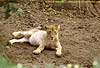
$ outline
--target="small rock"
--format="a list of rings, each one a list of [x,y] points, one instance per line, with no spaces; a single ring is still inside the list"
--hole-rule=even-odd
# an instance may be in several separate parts
[[[68,68],[64,65],[60,65],[59,68]]]
[[[17,66],[17,68],[22,68],[24,66],[22,64],[18,63]]]
[[[74,68],[79,68],[79,65],[74,65]]]
[[[72,64],[68,64],[67,67],[68,68],[72,68]]]
[[[9,47],[11,46],[6,46],[7,49],[11,48]]]
[[[77,22],[72,22],[75,23]]]
[[[54,20],[51,20],[51,22],[54,22]]]
[[[94,60],[93,65],[97,65],[98,63],[99,62],[95,61]]]

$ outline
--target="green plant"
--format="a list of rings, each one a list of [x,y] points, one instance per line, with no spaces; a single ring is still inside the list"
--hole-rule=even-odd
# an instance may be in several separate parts
[[[5,10],[5,16],[6,20],[9,16],[11,16],[12,13],[15,13],[20,16],[23,14],[23,10],[22,9],[15,6],[16,5],[16,1],[18,0],[10,0],[6,1],[2,1],[0,4],[0,7],[3,7]]]
[[[6,60],[3,56],[0,56],[0,68],[11,68],[9,67],[13,66],[10,61],[9,62],[7,58]]]
[[[54,65],[52,64],[47,64],[46,63],[45,68],[54,68]]]
[[[64,0],[55,0],[55,3],[64,3],[66,1]]]
[[[7,57],[1,56],[0,57],[0,68],[27,68],[25,67],[21,64],[15,64],[10,61]]]
[[[5,4],[4,7],[4,8],[6,11],[5,10],[6,18],[8,18],[11,14],[11,12],[16,12],[17,10],[17,8],[15,8],[13,3],[7,3],[9,4]]]
[[[93,68],[100,68],[100,62],[98,61],[94,61],[93,64]]]
[[[32,68],[41,68],[39,66],[35,65],[34,64]]]

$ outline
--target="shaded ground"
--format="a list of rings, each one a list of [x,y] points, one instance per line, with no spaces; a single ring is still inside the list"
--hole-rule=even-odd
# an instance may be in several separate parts
[[[21,63],[27,66],[31,66],[36,64],[41,66],[47,63],[52,63],[58,66],[58,65],[63,64],[67,65],[69,63],[76,64],[80,64],[88,68],[91,66],[94,59],[95,58],[99,56],[100,50],[100,24],[98,18],[88,18],[90,17],[82,18],[82,17],[80,18],[72,15],[71,12],[72,11],[67,12],[63,11],[58,11],[51,9],[44,10],[38,7],[41,6],[37,3],[33,3],[33,4],[26,3],[26,5],[22,3],[18,5],[20,6],[19,7],[23,9],[25,13],[24,14],[23,16],[19,17],[14,14],[6,20],[4,20],[4,13],[0,14],[0,42],[3,42],[6,46],[7,44],[7,54],[14,62]],[[31,52],[37,47],[31,45],[28,43],[17,43],[13,45],[9,45],[8,42],[9,40],[13,38],[11,34],[12,32],[20,30],[25,30],[31,28],[35,26],[39,25],[42,24],[61,24],[60,39],[61,44],[63,48],[63,54],[61,57],[57,57],[55,54],[55,51],[51,50],[44,50],[41,54],[37,55],[35,55]],[[11,47],[8,47],[9,46]]]

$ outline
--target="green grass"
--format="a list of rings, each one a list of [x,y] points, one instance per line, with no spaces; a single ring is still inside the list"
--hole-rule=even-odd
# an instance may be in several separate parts
[[[15,64],[10,61],[7,57],[0,56],[0,68],[27,68],[25,67],[21,64]]]
[[[19,64],[15,64],[10,61],[7,57],[1,56],[0,57],[0,68],[29,68],[24,66],[23,65],[18,63]],[[73,65],[72,64],[68,65],[67,66],[65,65],[61,65],[57,67],[59,68],[83,68],[85,67],[81,67],[78,65]],[[99,61],[94,61],[93,63],[93,67],[91,68],[100,68],[100,64]],[[54,64],[47,64],[46,63],[45,68],[55,68]],[[39,66],[35,65],[34,64],[32,68],[41,68]]]
[[[65,2],[63,1],[65,0],[55,0],[55,3],[60,3],[60,4]]]

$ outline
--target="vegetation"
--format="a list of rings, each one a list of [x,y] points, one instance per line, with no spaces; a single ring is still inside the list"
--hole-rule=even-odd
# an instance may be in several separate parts
[[[24,66],[23,65],[18,63],[19,64],[15,64],[10,61],[7,57],[0,56],[0,68],[28,68]],[[82,67],[76,64],[77,65],[67,64],[67,66],[63,65],[61,65],[57,68],[85,68],[83,67]],[[93,63],[93,67],[91,68],[100,68],[100,64],[99,61],[94,61]],[[47,64],[46,63],[45,68],[53,68],[56,67],[52,64]],[[32,68],[41,68],[39,66],[35,65],[34,64]]]
[[[55,0],[56,3],[64,3],[64,0]]]
[[[16,7],[17,0],[5,0],[0,2],[0,7],[3,7],[5,10],[5,16],[6,20],[9,16],[11,16],[12,13],[17,13],[15,14],[21,16],[23,12],[24,11],[20,8]]]
[[[27,68],[25,67],[20,64],[14,64],[8,59],[2,56],[0,56],[0,68]]]
[[[19,15],[23,14],[23,10],[22,9],[15,6],[16,2],[16,0],[9,0],[7,1],[2,1],[4,2],[0,3],[0,7],[4,7],[5,11],[5,16],[6,20],[9,16],[11,16],[12,13],[17,13],[15,14]],[[2,56],[0,56],[0,68],[27,68],[21,64],[17,63],[19,64],[13,64],[6,56],[6,58]],[[89,6],[89,4],[85,4],[87,5],[87,10],[92,12],[89,12],[95,16],[96,15],[99,15],[98,12],[98,10],[96,7],[96,4],[92,3],[92,5],[94,6]],[[76,65],[68,64],[67,66],[63,65],[60,65],[59,68],[84,68],[79,65]],[[93,63],[93,67],[91,68],[100,68],[100,62],[98,61],[94,61]],[[48,68],[54,68],[54,65],[52,64],[47,64],[43,67]],[[56,3],[63,3],[66,1],[64,0],[55,0]],[[39,68],[39,66],[35,65],[33,65],[33,68]],[[92,9],[96,9],[95,10],[93,10],[91,10],[91,8],[91,7],[95,7],[93,8]],[[97,12],[97,14],[96,13],[95,11],[96,10]]]
[[[11,16],[12,13],[16,13],[16,15],[21,16],[23,14],[23,10],[21,8],[15,7],[15,5],[18,2],[18,0],[5,0],[0,2],[0,7],[4,7],[5,10],[5,18],[7,19],[8,17]],[[96,7],[96,3],[98,3],[98,0],[90,0],[91,2],[90,4],[86,4],[86,7],[87,7],[87,12],[88,12],[88,14],[92,14],[93,16],[96,16],[99,17],[99,11],[98,11],[98,8]],[[85,12],[85,9],[84,8],[82,9],[83,6],[82,5],[80,5],[81,2],[80,2],[81,0],[71,0],[71,1],[79,1],[78,5],[79,4],[78,8],[79,7],[79,9],[80,9]],[[58,4],[64,4],[65,1],[67,1],[67,0],[53,0],[55,3],[58,3]],[[89,0],[82,0],[82,3],[83,1],[85,2],[85,1],[89,1]],[[80,14],[81,14],[81,11],[80,11]],[[91,8],[93,8],[91,9]],[[70,1],[70,0],[69,1]],[[20,1],[19,1],[20,2]]]

